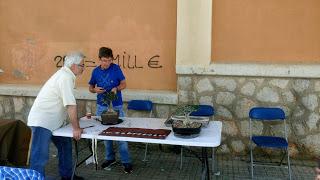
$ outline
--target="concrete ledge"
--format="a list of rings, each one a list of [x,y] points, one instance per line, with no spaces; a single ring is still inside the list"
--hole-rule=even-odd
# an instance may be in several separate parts
[[[320,64],[297,65],[289,64],[288,65],[284,64],[227,64],[212,64],[210,65],[176,65],[176,70],[177,74],[187,74],[210,75],[220,75],[243,76],[253,76],[274,77],[290,77],[313,78],[320,78]]]
[[[178,102],[178,96],[176,92],[170,91],[148,90],[133,90],[127,89],[122,92],[123,94],[123,100],[126,102],[133,99],[150,100],[158,104],[169,104],[176,105]],[[0,95],[17,96],[25,96],[36,97],[42,86],[30,85],[8,84],[0,84]],[[90,93],[87,88],[83,87],[80,87],[75,90],[76,96],[77,99],[92,100],[96,100],[96,94]]]

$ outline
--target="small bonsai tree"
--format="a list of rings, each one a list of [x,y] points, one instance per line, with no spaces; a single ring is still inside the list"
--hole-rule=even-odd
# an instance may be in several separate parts
[[[117,97],[116,93],[115,93],[111,91],[109,92],[107,92],[103,93],[102,102],[103,105],[107,105],[108,107],[108,111],[110,112],[114,112],[112,104],[112,100],[113,101],[117,99]]]
[[[102,103],[103,105],[107,105],[108,106],[108,110],[104,110],[101,114],[101,122],[104,126],[105,125],[117,124],[119,116],[119,111],[114,111],[112,105],[112,101],[116,99],[117,99],[117,95],[113,92],[105,92],[104,94],[103,92]]]
[[[189,117],[191,113],[198,110],[199,109],[199,105],[179,105],[173,114],[178,116],[180,115],[184,116],[184,118],[182,122],[183,122],[183,127],[192,127],[190,119],[190,117]]]

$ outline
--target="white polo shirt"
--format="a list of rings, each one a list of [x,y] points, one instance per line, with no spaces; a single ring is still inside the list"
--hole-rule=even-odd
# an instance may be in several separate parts
[[[76,101],[74,95],[75,80],[76,76],[74,74],[68,67],[63,67],[50,77],[50,78],[44,85],[37,96],[31,109],[28,118],[28,126],[35,126],[42,127],[48,129],[52,131],[57,129],[61,127],[66,119],[67,115],[66,106],[69,105],[76,105]]]

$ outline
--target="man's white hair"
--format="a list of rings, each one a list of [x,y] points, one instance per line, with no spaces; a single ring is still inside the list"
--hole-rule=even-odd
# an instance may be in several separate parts
[[[71,68],[72,64],[74,64],[79,65],[81,63],[81,59],[82,61],[85,57],[85,55],[83,53],[79,52],[72,52],[68,54],[67,54],[65,58],[64,65],[66,67]]]

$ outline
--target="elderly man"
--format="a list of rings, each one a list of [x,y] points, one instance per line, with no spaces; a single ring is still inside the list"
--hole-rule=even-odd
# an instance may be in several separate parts
[[[72,173],[72,143],[71,138],[63,137],[58,137],[52,136],[52,131],[53,131],[63,126],[68,113],[73,130],[73,138],[79,140],[83,131],[80,127],[77,115],[77,111],[76,100],[74,94],[75,82],[76,76],[81,75],[84,70],[84,60],[85,56],[79,52],[69,53],[65,58],[64,67],[63,67],[50,77],[50,78],[44,85],[37,96],[31,109],[28,118],[28,126],[30,126],[32,130],[32,140],[30,162],[30,168],[39,172],[45,177],[45,165],[47,164],[49,157],[49,147],[51,140],[55,145],[57,147],[59,160],[59,171],[62,180],[71,179]],[[75,175],[74,179],[83,179],[83,178]]]

